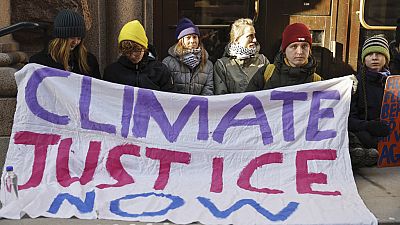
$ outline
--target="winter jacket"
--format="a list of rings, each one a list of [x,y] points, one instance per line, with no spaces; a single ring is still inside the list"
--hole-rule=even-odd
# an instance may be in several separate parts
[[[392,41],[389,46],[391,59],[390,58],[389,66],[391,74],[398,75],[400,75],[400,56],[399,47],[398,43],[397,46],[395,41]]]
[[[139,63],[134,64],[125,56],[120,56],[117,61],[107,66],[104,71],[104,80],[120,84],[128,85],[136,87],[144,88],[161,91],[171,92],[175,92],[175,88],[173,82],[172,77],[170,72],[166,66],[160,62],[156,61],[155,57],[149,57],[147,52]]]
[[[363,130],[365,121],[366,121],[374,120],[379,120],[380,116],[382,101],[386,79],[387,77],[378,72],[366,71],[365,80],[365,84],[367,107],[367,116],[366,120],[365,119],[365,106],[364,91],[364,87],[360,71],[357,76],[358,82],[357,92],[353,96],[352,94],[349,122],[349,131],[358,131]]]
[[[73,56],[77,55],[77,49],[74,49],[74,54],[70,54],[73,58],[69,63],[72,69],[72,71],[71,72],[88,76],[99,79],[101,79],[98,62],[95,56],[92,54],[88,52],[87,57],[87,59],[88,65],[90,69],[90,73],[84,73],[84,72],[80,70],[78,63],[77,57],[74,57]],[[44,49],[44,50],[30,57],[29,62],[32,63],[36,63],[50,67],[65,70],[63,65],[62,64],[57,62],[52,59],[47,49]]]
[[[373,125],[376,127],[371,127],[370,121],[380,121],[380,116],[382,100],[384,92],[384,88],[387,76],[381,74],[381,73],[369,71],[367,69],[365,76],[365,86],[363,85],[362,72],[359,72],[357,76],[358,81],[358,85],[357,92],[352,95],[349,118],[348,123],[348,130],[356,135],[360,142],[363,147],[370,148],[376,148],[378,140],[377,137],[382,135],[377,135],[377,125]],[[367,104],[367,116],[365,119],[365,100]],[[373,133],[370,129],[374,129]],[[364,88],[365,90],[365,97],[364,94]]]
[[[237,59],[233,56],[228,56],[229,43],[225,50],[225,56],[215,62],[214,69],[214,94],[219,95],[219,94],[240,93],[245,91],[248,84],[251,79],[258,69],[263,66],[269,64],[268,59],[262,54],[256,53],[255,56],[248,59],[241,60]],[[260,46],[257,46],[258,51]]]
[[[281,87],[302,84],[312,82],[314,81],[314,75],[320,80],[322,79],[319,75],[315,73],[316,67],[316,62],[314,58],[310,55],[309,59],[307,64],[301,67],[292,67],[288,65],[285,61],[284,56],[282,52],[277,54],[274,62],[275,68],[270,78],[266,82],[264,76],[267,65],[264,66],[258,70],[249,83],[245,91],[255,91],[271,89]]]
[[[176,45],[171,46],[168,51],[169,56],[168,56],[162,61],[169,69],[173,77],[176,88],[178,93],[183,93],[197,95],[213,95],[213,67],[212,62],[208,60],[208,53],[206,53],[207,62],[202,69],[200,64],[193,69],[191,69],[181,61],[179,57],[174,50]]]

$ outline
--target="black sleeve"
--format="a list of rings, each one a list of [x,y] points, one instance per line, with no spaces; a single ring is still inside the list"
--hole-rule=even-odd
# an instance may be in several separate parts
[[[88,58],[90,69],[90,76],[97,79],[101,79],[101,73],[100,75],[99,65],[97,59],[93,54],[89,53],[88,54]]]
[[[354,132],[366,130],[366,127],[367,121],[363,119],[360,119],[359,116],[358,110],[359,106],[358,104],[360,95],[359,90],[360,92],[360,86],[358,86],[356,93],[352,95],[351,100],[350,106],[350,110],[348,124],[348,130],[352,132]]]
[[[264,73],[266,69],[267,65],[263,65],[265,66],[259,68],[258,70],[254,75],[249,82],[249,83],[246,89],[246,92],[259,91],[264,89],[265,82],[264,77]]]

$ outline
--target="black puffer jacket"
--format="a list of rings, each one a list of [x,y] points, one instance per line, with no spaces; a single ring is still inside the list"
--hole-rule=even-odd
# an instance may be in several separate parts
[[[176,92],[171,73],[165,65],[160,62],[156,61],[156,59],[145,54],[142,60],[138,63],[134,64],[125,56],[120,56],[117,62],[115,62],[106,67],[104,73],[104,80],[120,84],[128,85],[136,87],[145,88],[154,90],[172,92]]]
[[[90,73],[84,73],[84,72],[80,70],[78,63],[77,56],[77,51],[74,50],[72,55],[71,53],[72,59],[69,63],[72,69],[72,71],[71,72],[88,76],[99,79],[101,79],[98,62],[95,56],[92,54],[88,52],[87,59],[88,64],[90,69]],[[54,61],[48,53],[47,49],[44,50],[32,56],[29,60],[30,63],[36,63],[50,67],[65,70],[63,65]]]
[[[266,82],[264,77],[264,73],[266,69],[267,65],[264,66],[259,69],[250,81],[247,87],[246,91],[248,92],[253,91],[266,90],[281,87],[302,84],[306,83],[313,82],[313,77],[317,76],[320,81],[321,77],[315,73],[316,67],[316,62],[314,58],[310,55],[309,59],[307,64],[301,67],[290,67],[285,63],[283,54],[281,51],[275,58],[274,64],[275,68],[269,80]]]
[[[162,61],[169,69],[173,75],[175,85],[179,93],[191,94],[196,95],[213,95],[213,66],[212,62],[208,60],[208,54],[206,51],[206,63],[202,68],[200,64],[193,69],[191,69],[186,65],[184,64],[174,50],[176,45],[174,45],[167,50],[169,55]]]

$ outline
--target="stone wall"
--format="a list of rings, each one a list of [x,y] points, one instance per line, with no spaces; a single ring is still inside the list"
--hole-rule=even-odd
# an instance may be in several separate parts
[[[153,29],[152,22],[153,4],[152,0],[141,1],[133,0],[69,0],[11,0],[11,25],[22,21],[31,22],[36,22],[41,25],[42,29],[26,29],[14,33],[13,38],[20,44],[20,50],[25,52],[30,56],[43,49],[43,48],[51,38],[53,20],[56,15],[61,9],[66,8],[73,9],[80,13],[84,16],[88,30],[87,34],[85,38],[85,43],[88,48],[97,58],[99,62],[101,73],[107,64],[110,64],[118,58],[117,39],[120,30],[124,24],[132,20],[137,19],[142,22],[146,30],[150,42],[152,41]],[[85,3],[88,7],[85,11]]]

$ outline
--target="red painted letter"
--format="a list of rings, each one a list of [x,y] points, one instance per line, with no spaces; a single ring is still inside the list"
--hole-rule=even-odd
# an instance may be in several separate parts
[[[223,173],[223,166],[224,160],[225,159],[216,157],[216,158],[213,159],[213,164],[212,181],[210,189],[210,192],[221,193],[223,188],[223,181],[222,177]]]
[[[163,149],[151,148],[146,148],[146,155],[147,157],[152,159],[159,160],[160,162],[159,171],[159,175],[155,183],[153,188],[156,190],[160,190],[164,189],[168,182],[170,172],[171,164],[172,162],[179,163],[189,164],[190,162],[190,154],[185,152],[180,152]]]
[[[332,195],[341,195],[340,191],[332,191],[334,192],[326,191],[314,191],[310,188],[312,183],[323,184],[327,184],[327,178],[326,174],[322,173],[308,173],[308,169],[307,160],[335,160],[337,157],[336,150],[331,150],[325,149],[327,150],[302,150],[297,152],[296,159],[296,180],[297,192],[300,194],[306,194],[311,193],[309,194]]]
[[[250,162],[242,171],[237,182],[237,185],[243,189],[245,189],[250,191],[254,191],[263,193],[274,194],[284,193],[283,191],[275,189],[263,188],[256,188],[250,185],[250,179],[253,174],[257,168],[261,167],[266,164],[277,163],[282,163],[283,161],[283,157],[282,153],[266,153],[250,161]]]
[[[25,184],[17,186],[19,190],[27,189],[29,188],[38,186],[42,180],[46,162],[47,151],[49,145],[53,145],[57,144],[60,138],[60,135],[50,134],[43,134],[25,131],[21,131],[16,133],[14,137],[14,144],[34,145],[35,147],[34,154],[34,158],[31,177],[29,179]]]
[[[69,165],[69,160],[70,156],[69,155],[70,147],[72,143],[72,138],[62,139],[58,149],[58,153],[56,161],[56,174],[57,180],[60,184],[60,185],[67,188],[70,184],[79,180],[82,185],[86,184],[93,179],[93,176],[98,163],[98,159],[101,148],[101,142],[91,141],[89,147],[88,153],[87,154],[85,163],[85,167],[81,176],[81,178],[75,177],[71,178],[70,174]]]
[[[117,146],[110,150],[106,164],[106,166],[107,170],[114,179],[118,181],[114,184],[101,184],[96,186],[101,189],[112,187],[119,187],[123,186],[127,184],[134,183],[134,179],[129,175],[123,167],[123,166],[120,160],[121,156],[125,154],[137,156],[139,157],[140,155],[140,147],[132,144],[127,144],[123,145]]]

